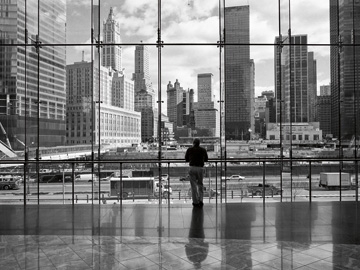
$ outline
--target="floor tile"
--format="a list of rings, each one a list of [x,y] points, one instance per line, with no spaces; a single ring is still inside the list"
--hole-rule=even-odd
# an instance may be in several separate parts
[[[172,204],[161,210],[158,205],[152,204],[133,205],[130,203],[124,204],[122,212],[110,205],[101,206],[100,211],[90,206],[74,207],[56,206],[28,206],[25,223],[22,215],[11,216],[15,209],[11,206],[2,206],[4,216],[10,215],[7,223],[0,219],[0,270],[31,270],[94,269],[98,270],[125,269],[156,270],[185,269],[262,269],[290,269],[309,270],[328,269],[337,270],[360,269],[360,238],[356,228],[360,227],[360,209],[355,202],[343,202],[345,207],[339,207],[340,203],[303,203],[248,204],[207,205],[200,211],[194,212],[190,204]],[[33,227],[21,228],[22,224],[38,224]],[[351,219],[344,220],[344,210]],[[41,211],[41,221],[35,219]],[[33,233],[18,234],[20,231]]]

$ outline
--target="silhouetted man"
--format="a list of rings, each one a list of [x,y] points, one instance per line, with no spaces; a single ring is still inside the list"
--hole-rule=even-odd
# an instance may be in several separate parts
[[[186,162],[189,162],[190,167],[189,171],[189,175],[192,192],[192,196],[193,206],[199,207],[203,207],[203,186],[204,162],[208,162],[208,157],[206,149],[200,147],[200,141],[197,137],[193,142],[193,146],[187,149],[185,156]]]

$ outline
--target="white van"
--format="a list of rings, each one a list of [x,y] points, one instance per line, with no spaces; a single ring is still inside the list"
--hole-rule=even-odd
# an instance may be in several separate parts
[[[98,175],[92,174],[80,174],[75,177],[75,181],[85,181],[90,182],[94,180],[94,181],[98,181],[99,180],[97,176]]]

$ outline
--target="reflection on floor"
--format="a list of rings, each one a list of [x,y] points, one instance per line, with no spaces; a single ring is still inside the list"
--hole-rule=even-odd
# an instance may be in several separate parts
[[[310,203],[234,204],[206,204],[202,209],[194,208],[189,204],[151,205],[147,204],[123,205],[121,210],[120,205],[82,206],[61,205],[19,206],[1,206],[0,211],[0,269],[168,269],[360,269],[360,208],[356,202],[333,202],[329,203]]]

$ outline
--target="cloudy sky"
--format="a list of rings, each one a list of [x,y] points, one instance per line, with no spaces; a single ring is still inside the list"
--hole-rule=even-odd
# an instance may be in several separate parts
[[[166,43],[215,43],[219,40],[219,0],[161,0],[161,38],[165,44],[161,54],[161,83],[163,100],[166,100],[166,86],[169,81],[174,82],[177,78],[184,89],[193,88],[196,93],[197,83],[197,73],[214,73],[214,89],[219,89],[219,49],[215,46],[204,45],[200,46],[166,46]],[[289,0],[281,0],[281,32],[283,36],[287,35],[290,26],[292,34],[308,34],[308,44],[316,44],[316,46],[309,46],[308,51],[314,51],[317,62],[318,88],[322,85],[329,84],[329,48],[318,44],[329,44],[329,0],[304,0],[292,1],[289,9]],[[255,92],[258,96],[264,90],[274,90],[274,75],[273,71],[274,61],[274,39],[279,33],[279,23],[278,0],[225,0],[225,6],[250,5],[250,43],[266,45],[250,46],[250,57],[255,61]],[[121,32],[121,39],[123,43],[155,43],[157,39],[158,1],[152,0],[100,0],[101,20],[105,20],[112,6],[116,17],[120,24]],[[91,0],[67,0],[67,43],[80,45],[67,48],[67,63],[71,64],[77,61],[81,61],[83,51],[85,51],[85,60],[90,61],[90,47],[81,45],[90,43],[91,19],[90,21]],[[123,46],[123,65],[127,75],[130,79],[134,70],[134,46]],[[156,46],[149,46],[151,56],[150,61],[151,77],[155,90],[158,90],[158,54]],[[290,9],[291,24],[289,24],[289,11]]]

